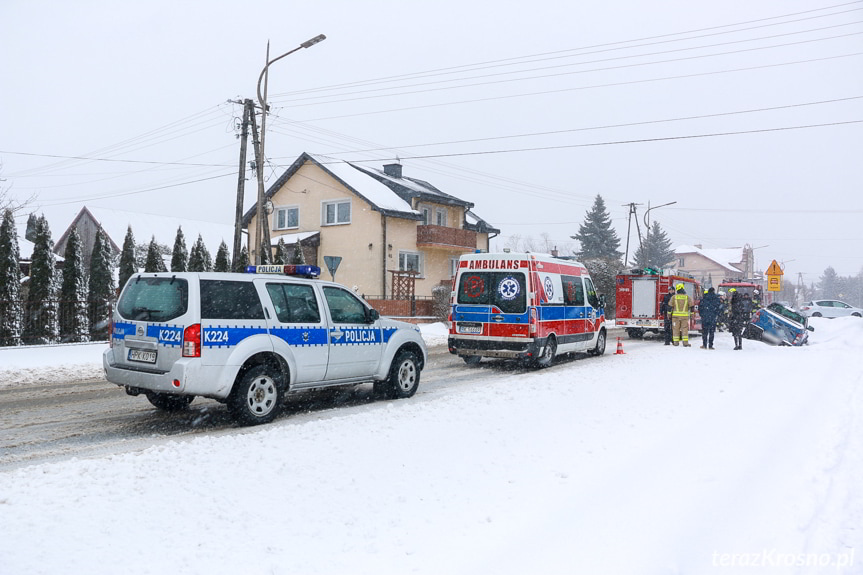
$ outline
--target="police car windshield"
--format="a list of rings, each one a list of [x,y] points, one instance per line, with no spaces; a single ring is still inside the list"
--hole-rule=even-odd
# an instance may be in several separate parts
[[[525,274],[517,272],[469,271],[462,274],[459,282],[457,300],[458,304],[491,305],[495,306],[505,313],[524,313],[526,308]]]
[[[149,278],[139,277],[130,279],[118,303],[118,313],[124,319],[136,321],[165,322],[185,314],[188,308],[188,284],[186,280],[167,277],[153,277]]]

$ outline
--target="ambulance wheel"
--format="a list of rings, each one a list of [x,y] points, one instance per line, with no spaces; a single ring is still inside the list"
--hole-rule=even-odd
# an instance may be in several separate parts
[[[607,341],[606,332],[603,328],[599,333],[597,337],[597,341],[596,346],[592,349],[587,352],[591,355],[598,356],[604,355],[605,350]]]
[[[556,356],[557,348],[556,338],[552,335],[548,337],[542,353],[536,362],[537,366],[543,368],[551,366]]]
[[[277,416],[284,398],[284,389],[281,374],[275,374],[270,367],[263,365],[258,365],[249,369],[235,385],[227,401],[227,407],[233,418],[242,426],[248,426],[269,423]]]
[[[170,412],[185,410],[193,400],[194,396],[167,394],[150,391],[146,391],[146,396],[148,400],[152,405],[161,410]]]
[[[481,361],[482,360],[482,356],[463,356],[463,359],[466,364],[470,366],[474,366],[478,365]]]
[[[375,382],[373,390],[376,397],[387,399],[402,399],[412,397],[417,391],[420,379],[420,373],[419,362],[415,354],[405,349],[396,354],[387,379],[380,382]]]

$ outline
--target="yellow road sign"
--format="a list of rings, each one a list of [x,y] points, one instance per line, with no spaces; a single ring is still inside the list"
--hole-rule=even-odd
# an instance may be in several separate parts
[[[771,276],[782,276],[783,272],[776,260],[773,260],[766,273],[766,275]]]
[[[777,275],[768,275],[768,291],[774,291],[776,292],[781,291],[781,276]]]

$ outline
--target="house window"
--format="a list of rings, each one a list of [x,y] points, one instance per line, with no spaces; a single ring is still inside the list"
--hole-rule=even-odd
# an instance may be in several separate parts
[[[436,225],[445,227],[447,224],[447,210],[443,208],[437,208],[435,211]]]
[[[430,208],[424,207],[422,208],[423,224],[425,225],[429,225],[431,221],[431,212]]]
[[[685,266],[684,261],[684,257],[679,257],[678,263],[678,267],[682,268]]]
[[[417,272],[422,276],[422,258],[420,252],[403,251],[399,251],[399,271],[412,271]]]
[[[453,277],[457,274],[459,262],[459,258],[450,258],[450,276]]]
[[[349,224],[351,221],[351,204],[350,200],[336,200],[338,201],[323,202],[322,225],[328,225]]]
[[[291,206],[289,207],[285,207],[277,208],[274,215],[274,229],[278,230],[289,229],[295,229],[299,228],[299,206]]]

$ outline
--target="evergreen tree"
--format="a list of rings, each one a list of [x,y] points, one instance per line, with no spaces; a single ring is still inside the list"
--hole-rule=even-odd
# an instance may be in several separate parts
[[[148,247],[145,264],[144,268],[146,272],[160,272],[167,271],[163,260],[161,251],[159,246],[155,239],[155,236],[152,236],[151,241]]]
[[[227,246],[223,239],[218,249],[215,261],[214,271],[219,272],[231,272],[231,265],[229,253]]]
[[[113,274],[114,267],[113,258],[108,240],[100,227],[96,233],[90,263],[90,275],[88,289],[89,317],[90,333],[93,338],[108,335],[107,328],[110,322],[110,304],[115,300],[115,288]]]
[[[12,346],[21,344],[23,310],[20,291],[21,275],[19,264],[20,254],[14,218],[12,209],[5,209],[0,227],[0,346]]]
[[[260,247],[261,253],[261,264],[265,265],[273,263],[273,259],[271,246],[268,246],[262,242]]]
[[[276,249],[276,253],[274,254],[273,263],[276,264],[284,264],[288,263],[289,258],[286,245],[283,238],[284,237],[280,237]]]
[[[120,257],[119,272],[119,288],[122,289],[125,285],[130,277],[135,274],[138,270],[135,254],[135,241],[131,226],[128,226]]]
[[[829,266],[824,272],[819,281],[818,286],[822,298],[829,299],[834,299],[838,297],[839,291],[839,280],[838,275],[832,266]]]
[[[242,246],[239,256],[234,260],[233,264],[233,268],[235,272],[244,272],[246,268],[250,263],[248,250],[246,246]]]
[[[301,265],[306,263],[304,255],[301,244],[299,239],[297,239],[294,248],[293,254],[290,263],[296,265]]]
[[[53,250],[54,246],[47,220],[43,216],[38,218],[36,226],[36,239],[32,256],[31,263],[27,310],[24,325],[24,342],[34,344],[44,344],[57,342],[58,333],[58,311],[57,296],[56,257]],[[78,234],[73,227],[73,233]]]
[[[635,252],[635,261],[637,266],[643,268],[664,268],[674,263],[676,258],[676,254],[672,248],[672,242],[667,236],[666,232],[662,229],[658,221],[654,221],[643,243]]]
[[[76,228],[73,227],[68,239],[64,255],[65,259],[62,276],[62,284],[60,292],[61,305],[60,322],[60,334],[63,342],[84,342],[89,341],[89,307],[86,300],[88,290],[84,269],[81,240]]]
[[[31,213],[28,217],[25,233],[25,239],[31,242],[35,243],[37,237],[38,227],[38,223],[39,219],[35,213]]]
[[[570,237],[579,241],[581,248],[577,253],[577,257],[581,260],[596,258],[605,258],[619,259],[623,254],[619,251],[620,241],[615,231],[611,226],[611,219],[601,195],[597,195],[592,208],[586,215],[584,222],[579,228],[578,234]]]
[[[212,271],[213,267],[212,260],[209,252],[206,247],[200,234],[190,253],[188,271],[203,272]]]
[[[183,272],[187,271],[187,264],[189,256],[181,226],[178,229],[173,248],[171,263],[171,272]]]

